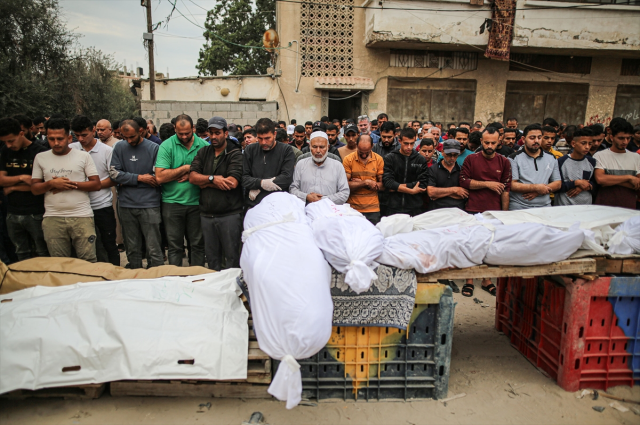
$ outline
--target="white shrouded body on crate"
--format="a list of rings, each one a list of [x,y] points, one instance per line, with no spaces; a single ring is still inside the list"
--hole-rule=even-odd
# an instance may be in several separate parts
[[[243,249],[240,262],[248,289],[255,333],[261,349],[271,357],[281,361],[268,392],[280,400],[285,401],[288,409],[295,407],[301,400],[302,380],[297,359],[307,358],[315,354],[325,346],[331,336],[333,315],[333,304],[330,291],[331,270],[314,240],[313,234],[304,210],[304,202],[289,193],[276,192],[263,199],[259,204],[248,211],[244,220]]]

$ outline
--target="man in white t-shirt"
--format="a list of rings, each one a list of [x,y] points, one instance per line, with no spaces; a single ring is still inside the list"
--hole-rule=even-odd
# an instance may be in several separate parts
[[[120,267],[120,258],[116,241],[116,219],[113,207],[113,196],[111,188],[116,184],[110,179],[109,171],[112,154],[112,148],[94,137],[95,129],[91,120],[87,116],[78,115],[71,120],[71,129],[76,135],[78,142],[72,143],[69,147],[87,152],[93,160],[101,182],[101,190],[89,193],[90,202],[93,212],[96,231],[96,254],[98,262],[107,262]]]
[[[72,140],[69,121],[62,118],[53,118],[46,122],[45,130],[51,150],[37,154],[34,159],[31,190],[34,195],[45,194],[45,211],[42,228],[49,252],[52,257],[71,257],[73,246],[79,259],[96,263],[96,252],[95,247],[96,235],[92,211],[88,192],[101,190],[101,184],[94,162],[89,154],[83,150],[73,149],[69,146]]]
[[[596,161],[594,176],[599,186],[594,204],[612,206],[635,209],[638,194],[640,190],[640,155],[626,149],[631,139],[633,132],[633,126],[622,118],[614,118],[610,124],[611,148],[596,152],[593,157]]]

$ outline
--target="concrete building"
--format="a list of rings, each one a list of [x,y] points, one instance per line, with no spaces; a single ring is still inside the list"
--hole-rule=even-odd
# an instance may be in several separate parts
[[[490,31],[481,32],[481,26],[492,17],[491,4],[474,5],[464,0],[421,1],[315,0],[313,3],[277,2],[277,29],[281,45],[273,77],[220,77],[159,81],[156,86],[157,98],[169,101],[275,102],[277,118],[288,121],[295,118],[299,123],[326,115],[332,118],[356,117],[365,113],[374,119],[379,112],[387,112],[393,121],[430,120],[444,123],[481,120],[485,123],[517,116],[521,125],[540,121],[549,116],[566,123],[608,122],[612,117],[622,116],[635,124],[640,122],[640,8],[633,0],[619,0],[615,4],[571,3],[565,1],[517,0],[513,29],[510,62],[484,58]],[[253,114],[233,114],[232,121],[251,124]],[[149,94],[143,83],[143,115]],[[226,97],[221,97],[222,88],[230,90]]]
[[[490,4],[475,6],[464,0],[356,2],[352,0],[327,0],[312,4],[277,2],[278,29],[282,46],[295,39],[299,45],[299,74],[291,73],[296,67],[296,53],[290,49],[280,54],[281,86],[289,106],[299,121],[327,115],[332,118],[365,114],[374,117],[381,112],[387,112],[391,120],[403,122],[414,119],[453,122],[481,120],[485,123],[515,115],[521,123],[538,122],[549,115],[568,123],[604,121],[614,116],[623,116],[640,123],[640,6],[625,4],[588,5],[579,9],[566,7],[580,5],[568,2],[517,0],[510,62],[484,58],[484,53],[488,40],[488,31],[480,34],[480,27],[491,15]]]

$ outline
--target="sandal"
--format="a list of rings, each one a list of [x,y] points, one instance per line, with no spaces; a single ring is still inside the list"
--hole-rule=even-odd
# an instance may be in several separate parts
[[[485,286],[481,286],[483,290],[487,292],[491,295],[495,297],[496,295],[497,290],[494,284],[490,283],[489,285]]]
[[[472,297],[474,292],[474,285],[472,284],[467,283],[463,285],[461,292],[463,296],[468,297]]]

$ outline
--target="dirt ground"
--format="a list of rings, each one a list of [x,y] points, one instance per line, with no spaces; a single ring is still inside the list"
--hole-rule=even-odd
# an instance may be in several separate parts
[[[57,399],[28,399],[21,401],[0,400],[0,424],[66,424],[228,424],[239,425],[257,411],[262,412],[267,424],[402,424],[407,425],[442,424],[640,424],[640,417],[631,410],[624,414],[608,406],[611,401],[601,398],[594,402],[589,396],[578,400],[575,393],[565,392],[553,381],[542,374],[511,346],[505,336],[494,329],[495,299],[480,289],[478,280],[475,294],[484,304],[475,304],[472,299],[453,294],[456,302],[455,323],[449,392],[449,397],[465,393],[464,397],[444,403],[432,400],[405,402],[312,402],[289,411],[285,409],[284,403],[272,400],[252,400],[189,398],[112,397],[107,394],[96,400],[80,401]],[[617,387],[610,390],[611,394],[640,401],[640,388]],[[211,401],[212,409],[197,414],[199,404]],[[605,406],[604,412],[600,413],[592,409],[593,406]],[[628,409],[635,405],[623,403]]]

